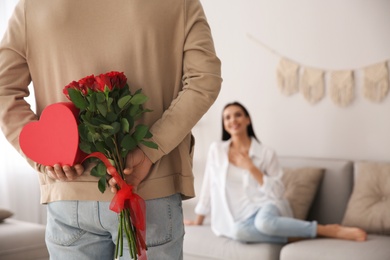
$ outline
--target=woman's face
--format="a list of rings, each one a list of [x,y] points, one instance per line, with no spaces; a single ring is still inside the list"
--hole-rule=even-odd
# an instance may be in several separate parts
[[[250,123],[250,119],[245,114],[241,107],[235,105],[231,105],[226,108],[223,112],[223,124],[225,129],[231,136],[238,135],[247,135],[247,128]]]

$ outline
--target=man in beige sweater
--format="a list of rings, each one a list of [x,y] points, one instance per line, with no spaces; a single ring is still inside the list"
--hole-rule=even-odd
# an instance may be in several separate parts
[[[192,165],[193,148],[194,142],[191,130],[217,98],[221,85],[220,61],[216,56],[209,26],[199,0],[166,0],[162,1],[144,0],[86,0],[80,1],[58,0],[21,0],[17,6],[0,45],[0,122],[2,130],[9,142],[22,154],[19,144],[19,134],[25,124],[37,120],[45,107],[56,102],[67,101],[61,90],[70,82],[92,74],[96,75],[110,71],[122,71],[127,77],[132,92],[142,87],[143,93],[150,98],[145,106],[153,111],[143,117],[141,122],[149,126],[159,150],[141,146],[127,157],[138,166],[128,177],[127,182],[138,187],[137,191],[146,201],[148,259],[182,259],[182,247],[184,232],[182,217],[181,200],[194,196]],[[38,164],[26,158],[37,171],[40,182],[42,203],[48,204],[48,217],[46,241],[52,259],[112,259],[117,229],[117,214],[107,209],[114,193],[106,192],[102,195],[97,188],[97,178],[90,175],[86,165],[69,166],[65,165],[46,166]],[[33,83],[37,110],[34,114],[25,98],[29,95],[28,84]],[[125,247],[123,259],[129,259],[128,251]]]

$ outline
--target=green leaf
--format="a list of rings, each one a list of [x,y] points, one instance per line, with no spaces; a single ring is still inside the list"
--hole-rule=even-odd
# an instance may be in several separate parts
[[[124,149],[122,149],[121,154],[122,158],[126,158],[127,154],[128,154],[128,150]]]
[[[96,142],[95,145],[96,149],[100,152],[104,154],[106,153],[105,144],[104,146],[105,142],[101,142],[103,141],[99,142]]]
[[[133,96],[127,95],[122,97],[118,100],[118,104],[119,108],[123,109],[128,103],[129,105],[129,101],[133,98],[131,97]]]
[[[140,113],[140,106],[138,105],[133,105],[131,106],[130,107],[129,114],[134,117],[136,115],[139,113]]]
[[[87,101],[84,98],[80,91],[79,91],[75,89],[69,88],[68,91],[69,96],[71,100],[75,105],[78,108],[82,110],[84,110],[88,105]]]
[[[129,134],[128,134],[126,135],[125,135],[121,142],[121,146],[128,151],[130,151],[137,147],[138,142]]]
[[[83,124],[84,123],[86,127],[86,131],[89,132],[97,132],[94,130],[98,128],[99,127],[91,123],[95,122],[95,119],[93,118],[88,120],[83,120]]]
[[[112,130],[113,129],[112,125],[101,124],[100,127],[105,130]]]
[[[97,171],[97,165],[95,166],[91,169],[91,171],[90,175],[97,177],[99,177]]]
[[[145,136],[146,139],[148,139],[154,136],[153,135],[150,131],[147,131],[146,135]]]
[[[87,140],[87,131],[86,127],[84,123],[79,123],[78,128],[79,136],[81,140]]]
[[[133,136],[137,141],[139,141],[145,138],[145,137],[148,132],[148,127],[145,125],[137,125],[135,129],[135,133],[134,131]]]
[[[104,117],[98,116],[91,118],[89,123],[95,127],[100,126],[101,124],[105,124],[109,123],[105,120],[104,121]]]
[[[117,120],[118,116],[116,113],[112,112],[108,112],[106,116],[106,119],[110,122],[115,122]]]
[[[156,143],[149,141],[142,140],[141,142],[140,140],[141,143],[150,148],[157,149],[158,149],[158,145]]]
[[[128,120],[126,118],[122,118],[121,121],[121,129],[123,133],[129,133],[130,130],[129,125],[130,127]]]
[[[125,88],[119,89],[118,93],[120,97],[122,97],[126,95],[130,95],[131,97],[131,92],[129,88],[127,87],[123,87]]]
[[[87,138],[89,142],[93,142],[97,141],[102,140],[102,138],[100,134],[95,132],[90,131],[89,133],[88,131],[88,138]]]
[[[109,97],[107,100],[107,106],[110,107],[114,100],[113,98]]]
[[[137,90],[136,90],[134,94],[134,95],[138,94],[142,92],[142,88],[141,88]]]
[[[113,135],[119,132],[121,128],[121,126],[119,122],[113,122],[111,125],[113,129],[109,132]]]
[[[106,176],[107,172],[107,169],[104,163],[100,161],[97,166],[98,169],[97,169],[101,177],[102,176]]]
[[[91,175],[97,177],[101,177],[106,176],[106,171],[107,171],[105,166],[104,163],[103,163],[99,161],[99,162],[91,171]]]
[[[100,112],[102,116],[106,117],[107,113],[107,108],[105,104],[98,103],[97,106],[98,111]]]
[[[143,94],[139,93],[136,94],[132,97],[130,101],[132,105],[133,104],[139,104],[137,105],[144,104],[148,99],[148,97]]]
[[[87,96],[88,104],[89,102],[88,110],[92,112],[96,112],[96,98],[95,93],[93,93],[89,96]]]
[[[114,142],[113,139],[114,138],[108,138],[104,139],[104,140],[106,144],[111,150],[114,149],[116,148],[114,147],[116,147]]]
[[[97,92],[96,95],[96,99],[98,103],[104,103],[106,99],[105,94],[101,92]]]
[[[103,133],[102,131],[103,140],[107,140],[105,139],[109,138],[113,137],[113,133],[112,135],[111,131],[104,131]]]
[[[98,188],[101,193],[104,193],[106,189],[106,177],[104,176],[100,178],[98,184]]]
[[[131,115],[127,115],[126,118],[129,124],[129,132],[131,128],[132,130],[134,126],[134,119]]]
[[[92,152],[91,149],[91,145],[87,142],[80,142],[79,145],[80,150],[81,150],[86,153],[89,154]]]
[[[115,167],[116,165],[114,160],[110,159],[108,159],[111,165]]]
[[[80,117],[82,121],[86,124],[89,122],[92,117],[91,113],[87,111],[85,114],[81,114]]]

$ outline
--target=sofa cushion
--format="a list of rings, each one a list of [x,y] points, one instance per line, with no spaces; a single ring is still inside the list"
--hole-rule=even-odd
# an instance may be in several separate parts
[[[326,169],[316,196],[313,202],[307,218],[309,220],[316,220],[321,224],[328,224],[341,223],[343,218],[348,201],[352,191],[353,183],[353,163],[347,160],[316,158],[294,157],[285,157],[281,156],[279,159],[280,163],[283,168],[296,168],[309,167]]]
[[[6,209],[0,209],[0,222],[1,222],[7,218],[11,217],[13,214],[12,212]]]
[[[369,233],[378,234],[385,234],[390,235],[390,163],[370,162],[357,162],[355,165],[355,179],[353,192],[347,207],[347,210],[342,223],[347,226],[356,226],[365,230]]]
[[[369,235],[366,242],[358,242],[346,240],[334,239],[313,239],[305,240],[288,244],[281,250],[280,260],[331,260],[347,259],[360,260],[380,260],[389,259],[390,253],[390,236]]]
[[[289,201],[295,218],[305,220],[307,217],[308,212],[316,194],[319,185],[322,179],[324,172],[324,170],[320,168],[284,168],[284,174],[282,179],[284,183],[285,187],[285,198]]]
[[[224,237],[217,237],[212,231],[209,225],[204,225],[200,226],[185,226],[185,233],[183,249],[184,253],[184,259],[213,259],[236,260],[261,259],[274,260],[278,260],[279,258],[280,251],[283,245],[275,244],[257,243],[255,244],[243,243]]]

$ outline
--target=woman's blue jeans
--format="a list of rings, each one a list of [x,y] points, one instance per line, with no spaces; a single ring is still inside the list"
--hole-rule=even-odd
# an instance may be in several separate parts
[[[236,223],[234,228],[235,234],[232,238],[243,242],[254,242],[277,243],[286,243],[289,237],[297,238],[295,237],[311,238],[316,237],[317,229],[317,221],[304,221],[288,217],[281,217],[276,206],[272,204],[267,204],[251,217],[243,222]]]
[[[118,218],[117,214],[109,209],[110,202],[84,201],[60,201],[47,204],[48,214],[46,237],[46,242],[50,255],[50,260],[110,260],[114,259],[115,243],[118,231]],[[182,248],[183,244],[184,230],[181,197],[179,193],[165,198],[155,199],[146,201],[146,221],[147,225],[146,240],[148,248],[147,255],[149,260],[157,259],[160,260],[167,260],[182,259],[183,255]],[[125,241],[123,255],[120,259],[125,260],[131,259],[126,242]]]

